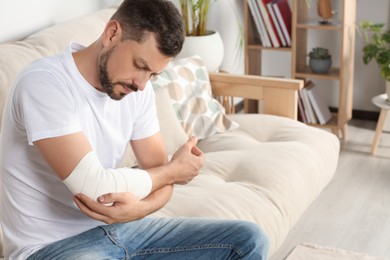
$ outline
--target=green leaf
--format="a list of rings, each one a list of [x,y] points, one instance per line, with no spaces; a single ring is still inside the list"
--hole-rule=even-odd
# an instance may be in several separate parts
[[[390,30],[385,31],[387,32],[382,32],[384,25],[383,23],[375,23],[365,20],[359,21],[360,28],[364,31],[362,33],[358,30],[360,36],[363,37],[367,45],[363,47],[363,62],[366,64],[373,60],[375,60],[379,66],[380,70],[380,75],[386,80],[390,80]]]
[[[381,38],[382,38],[383,41],[387,43],[390,43],[390,31],[388,31],[384,33]]]
[[[385,50],[380,50],[377,56],[377,63],[380,65],[385,65],[390,63],[390,52]]]
[[[360,27],[364,30],[367,30],[372,24],[372,22],[365,20],[363,20],[359,22]]]
[[[369,29],[375,32],[380,32],[382,27],[385,25],[382,23],[377,23],[379,24],[374,24],[370,25]]]
[[[374,58],[375,58],[378,52],[378,47],[374,44],[367,44],[363,49],[363,61],[366,65],[367,64]]]
[[[380,68],[380,76],[386,80],[389,80],[390,78],[390,68],[389,66],[390,64],[388,63],[383,65]]]

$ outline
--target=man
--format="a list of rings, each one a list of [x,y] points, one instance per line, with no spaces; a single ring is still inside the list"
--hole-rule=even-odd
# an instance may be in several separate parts
[[[134,258],[177,259],[239,259],[266,259],[268,244],[265,236],[255,224],[242,221],[224,221],[180,218],[170,219],[144,218],[162,207],[170,198],[174,184],[186,184],[197,175],[203,163],[203,155],[196,145],[196,138],[191,138],[174,155],[171,161],[167,161],[156,115],[153,90],[148,81],[153,76],[161,72],[171,59],[180,52],[184,39],[182,17],[172,3],[166,0],[125,0],[107,24],[100,38],[86,48],[74,42],[62,54],[36,61],[22,71],[9,95],[4,114],[1,144],[1,221],[4,234],[6,256],[11,259],[122,259]],[[139,169],[118,168],[129,140],[138,162]]]

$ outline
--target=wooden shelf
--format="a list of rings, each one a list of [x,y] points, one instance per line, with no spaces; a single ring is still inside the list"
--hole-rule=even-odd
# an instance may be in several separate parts
[[[309,124],[307,125],[317,126],[315,127],[330,128],[337,128],[338,126],[338,114],[336,113],[332,113],[332,117],[327,123],[322,125],[320,124]]]
[[[263,50],[280,51],[291,52],[292,49],[289,47],[272,48],[262,46],[261,44],[248,44],[247,48],[251,50]]]
[[[301,23],[297,23],[296,28],[299,29],[312,29],[319,30],[336,31],[342,31],[342,25],[340,22],[328,24],[329,25],[322,25],[315,21],[308,21],[310,22]]]
[[[295,73],[295,77],[298,78],[311,78],[325,80],[339,80],[340,78],[340,69],[338,68],[331,68],[329,72],[325,74],[313,73],[309,66],[305,66],[303,70],[296,71]]]
[[[352,94],[354,73],[353,69],[354,61],[355,32],[354,28],[356,15],[356,0],[331,0],[332,5],[338,4],[338,13],[330,23],[325,25],[319,23],[319,19],[308,19],[309,15],[308,12],[312,12],[317,9],[308,9],[304,0],[292,0],[292,6],[290,6],[292,13],[292,42],[291,47],[285,48],[265,48],[261,45],[259,36],[252,16],[246,0],[243,0],[244,10],[245,54],[245,70],[246,74],[261,74],[261,67],[262,51],[266,50],[273,51],[282,51],[291,53],[291,78],[337,81],[338,87],[338,113],[333,113],[332,118],[326,125],[313,124],[318,127],[330,128],[336,135],[341,131],[345,142],[347,122],[352,118]],[[308,43],[312,35],[307,32],[315,30],[319,33],[333,32],[335,39],[340,43],[336,50],[331,48],[330,53],[338,52],[338,57],[332,57],[339,60],[335,63],[340,67],[333,67],[327,74],[319,74],[313,73],[307,64],[308,60],[309,47]],[[251,104],[251,108],[255,107]]]

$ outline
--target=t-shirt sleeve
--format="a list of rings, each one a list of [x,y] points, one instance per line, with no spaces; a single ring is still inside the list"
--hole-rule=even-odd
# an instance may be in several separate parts
[[[35,141],[47,138],[56,137],[81,131],[81,127],[76,113],[77,109],[74,95],[66,83],[62,82],[48,71],[31,71],[21,76],[16,84],[15,88],[14,103],[15,101],[14,114],[20,127],[25,128],[27,135],[28,142],[31,146]]]
[[[134,123],[132,138],[130,139],[134,140],[146,138],[155,134],[160,130],[158,118],[157,119],[155,94],[152,86],[150,82],[148,82],[146,87],[142,92],[137,101],[137,111]]]

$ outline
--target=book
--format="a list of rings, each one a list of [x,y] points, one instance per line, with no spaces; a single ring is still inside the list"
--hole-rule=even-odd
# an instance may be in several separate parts
[[[260,10],[259,10],[255,0],[248,0],[248,6],[252,15],[254,22],[259,34],[259,36],[263,46],[266,47],[271,47],[271,43],[269,39],[260,14]]]
[[[306,123],[310,123],[308,117],[308,113],[305,108],[305,106],[303,102],[303,96],[302,89],[298,90],[298,115],[303,123],[308,124]]]
[[[291,46],[291,31],[292,17],[292,13],[289,5],[287,0],[278,0],[273,3],[273,7],[280,26],[281,26],[284,35],[288,46]]]
[[[325,102],[324,99],[321,98],[321,94],[319,92],[319,88],[314,86],[313,86],[307,89],[307,91],[308,97],[319,123],[322,125],[326,124],[332,117],[331,112],[329,108]]]
[[[264,22],[265,26],[273,47],[277,48],[281,46],[279,38],[277,37],[277,33],[275,28],[271,21],[271,18],[268,12],[266,5],[269,1],[273,1],[271,0],[256,0],[257,4]]]
[[[308,80],[305,84],[303,89],[301,89],[301,93],[303,102],[304,108],[305,109],[308,123],[314,124],[318,123],[318,122],[317,118],[310,101],[309,98],[308,93],[308,89],[314,87],[314,83],[310,80]]]
[[[282,47],[288,46],[287,45],[285,38],[284,38],[282,30],[278,22],[276,15],[272,6],[275,1],[276,0],[273,0],[267,3],[268,14],[269,13],[271,17],[271,20],[275,28],[276,28],[277,34],[279,38]]]
[[[298,92],[298,119],[303,122],[305,123],[309,123],[307,116],[307,111],[306,113],[304,105],[303,103],[302,90],[301,88]]]

